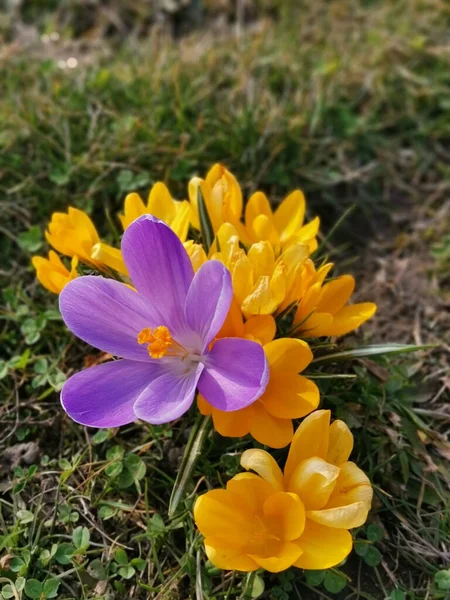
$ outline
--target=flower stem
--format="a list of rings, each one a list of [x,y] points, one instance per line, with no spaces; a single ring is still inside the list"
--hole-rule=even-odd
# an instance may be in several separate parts
[[[191,480],[194,469],[203,447],[205,441],[210,429],[211,421],[210,416],[199,415],[193,427],[188,440],[181,464],[170,498],[168,512],[169,517],[173,517],[179,504],[185,495],[186,489]]]

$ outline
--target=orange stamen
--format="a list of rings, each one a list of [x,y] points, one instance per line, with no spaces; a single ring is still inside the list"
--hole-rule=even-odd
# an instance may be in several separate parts
[[[145,328],[141,330],[137,337],[138,344],[147,344],[147,349],[151,358],[159,359],[168,354],[178,354],[179,350],[180,350],[186,354],[187,353],[183,347],[174,340],[172,338],[169,329],[165,326],[161,325],[153,329],[151,328]],[[172,352],[169,351],[172,347]]]

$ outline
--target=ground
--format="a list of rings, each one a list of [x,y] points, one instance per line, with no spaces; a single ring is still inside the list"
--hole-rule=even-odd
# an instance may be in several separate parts
[[[145,3],[93,3],[85,10],[71,3],[37,3],[30,0],[10,7],[0,21],[2,77],[0,151],[2,289],[0,387],[1,393],[0,528],[3,598],[14,597],[7,580],[28,579],[24,597],[173,599],[198,598],[275,598],[444,599],[450,590],[449,489],[449,329],[450,204],[449,189],[450,89],[448,33],[450,14],[447,4],[434,0],[388,2],[339,0],[332,2],[166,3],[151,11]],[[381,357],[331,365],[331,373],[357,373],[358,379],[319,379],[325,403],[351,426],[357,442],[353,459],[370,475],[376,494],[369,523],[355,533],[355,551],[346,564],[327,573],[258,574],[256,578],[218,571],[206,562],[189,512],[196,493],[225,481],[239,470],[238,457],[251,440],[231,443],[217,435],[209,435],[185,503],[172,520],[166,515],[170,492],[196,413],[170,426],[156,427],[141,423],[109,431],[87,430],[70,421],[59,406],[58,392],[66,376],[103,358],[90,353],[63,328],[55,298],[37,284],[30,263],[31,254],[46,252],[43,232],[52,212],[72,204],[90,212],[101,234],[116,243],[120,237],[117,215],[127,191],[146,191],[154,181],[164,180],[178,199],[184,197],[187,180],[218,161],[225,163],[241,181],[245,194],[261,187],[275,203],[296,186],[305,191],[310,215],[320,214],[324,236],[349,207],[355,207],[325,245],[339,272],[353,272],[357,278],[357,298],[378,302],[376,318],[340,344],[398,342],[433,345],[425,351],[393,358]]]

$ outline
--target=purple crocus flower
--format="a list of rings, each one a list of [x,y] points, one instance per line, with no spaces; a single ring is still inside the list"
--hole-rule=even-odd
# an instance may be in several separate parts
[[[214,406],[225,411],[234,411],[248,406],[262,394],[267,384],[269,374],[263,348],[255,342],[238,338],[224,338],[214,341],[227,315],[233,295],[230,273],[220,262],[211,260],[202,265],[195,275],[189,258],[180,240],[166,224],[149,215],[144,215],[132,223],[124,234],[122,242],[123,257],[136,291],[122,283],[98,276],[79,277],[68,284],[60,295],[60,310],[67,327],[81,339],[99,349],[122,358],[77,373],[65,383],[61,395],[62,406],[75,422],[94,427],[115,427],[129,423],[139,418],[154,424],[166,423],[184,414],[193,403],[196,388]]]

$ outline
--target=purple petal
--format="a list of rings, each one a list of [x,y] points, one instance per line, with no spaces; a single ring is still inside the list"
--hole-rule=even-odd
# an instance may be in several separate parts
[[[116,427],[138,420],[132,408],[138,397],[154,378],[159,376],[161,372],[160,364],[123,360],[110,362],[89,368],[74,375],[65,384],[61,393],[61,402],[65,410],[73,420],[80,424],[100,428]]]
[[[198,383],[198,390],[207,401],[218,409],[225,411],[232,411],[241,409],[249,405],[262,395],[266,387],[269,376],[269,370],[266,358],[262,346],[255,342],[239,338],[224,338],[216,341],[207,356],[205,364],[205,369]]]
[[[114,281],[95,276],[84,276],[76,279],[67,284],[61,293],[59,299],[60,310],[64,321],[68,328],[77,336],[84,341],[101,350],[126,359],[141,361],[150,361],[149,355],[145,347],[137,343],[137,335],[144,327],[153,327],[159,324],[152,309],[147,300],[124,284]]]
[[[122,254],[133,284],[139,292],[149,300],[153,309],[159,316],[159,325],[166,325],[173,333],[185,329],[184,316],[184,306],[188,289],[193,277],[193,269],[189,258],[181,242],[174,232],[164,223],[151,215],[143,215],[137,219],[127,228],[122,240]]]
[[[203,364],[198,364],[195,368],[187,373],[176,373],[168,371],[150,384],[141,394],[134,405],[134,411],[137,416],[143,420],[153,424],[158,424],[167,423],[183,415],[192,405],[198,380],[203,370]]]
[[[205,348],[217,334],[226,318],[231,302],[233,293],[230,273],[224,265],[218,261],[212,260],[203,264],[194,277],[187,294],[185,312],[188,325],[201,337]]]

